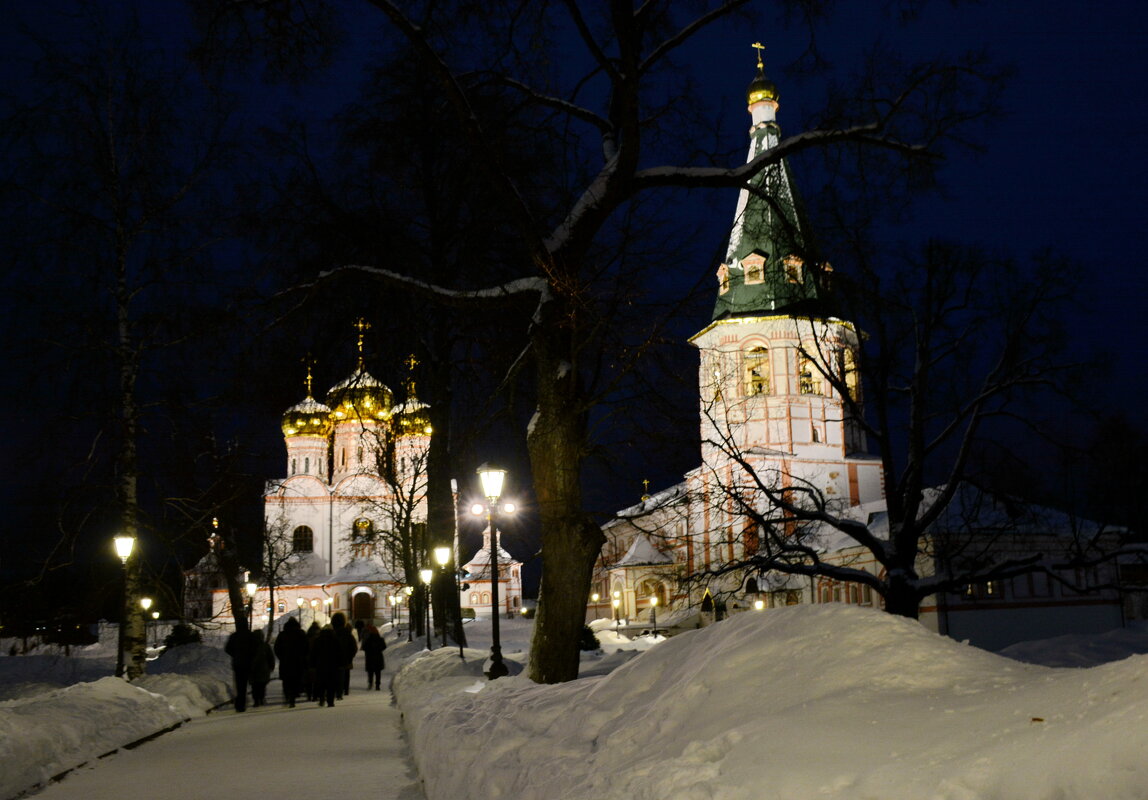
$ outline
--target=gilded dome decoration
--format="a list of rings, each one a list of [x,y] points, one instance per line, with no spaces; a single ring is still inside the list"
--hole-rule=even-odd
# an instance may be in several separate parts
[[[430,406],[418,400],[413,375],[414,369],[418,362],[412,354],[406,362],[409,371],[406,387],[407,400],[393,409],[394,417],[397,423],[396,432],[398,436],[432,435],[432,427],[429,414]]]
[[[760,52],[765,48],[760,42],[752,45],[758,51],[757,58],[757,74],[747,89],[747,101],[749,105],[765,100],[777,103],[779,96],[776,85],[764,75],[764,68]]]
[[[303,401],[284,412],[281,424],[282,430],[285,436],[310,436],[322,438],[326,438],[330,432],[331,418],[331,408],[309,396]]]
[[[393,401],[393,396],[389,388],[372,376],[360,365],[354,373],[330,389],[327,396],[327,402],[332,410],[332,418],[335,423],[352,420],[366,420],[385,421],[391,417]]]
[[[315,400],[312,395],[312,379],[311,364],[308,362],[306,380],[306,399],[283,413],[281,427],[285,436],[308,436],[326,438],[330,431],[331,409],[326,405]]]

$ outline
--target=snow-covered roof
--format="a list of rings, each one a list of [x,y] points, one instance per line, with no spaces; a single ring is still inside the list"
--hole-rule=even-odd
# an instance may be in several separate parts
[[[627,567],[668,564],[673,563],[672,557],[658,550],[645,534],[639,534],[634,539],[626,553],[613,567]]]

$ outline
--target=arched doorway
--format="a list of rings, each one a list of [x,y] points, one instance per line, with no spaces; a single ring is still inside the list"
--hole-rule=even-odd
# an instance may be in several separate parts
[[[374,598],[368,592],[360,592],[353,595],[352,600],[351,613],[352,621],[361,619],[371,623],[374,618]]]

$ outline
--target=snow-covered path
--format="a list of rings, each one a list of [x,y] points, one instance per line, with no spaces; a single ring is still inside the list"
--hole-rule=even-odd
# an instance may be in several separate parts
[[[375,800],[422,800],[423,796],[402,729],[400,711],[392,704],[390,691],[364,691],[365,673],[358,667],[352,673],[352,691],[332,709],[303,700],[292,710],[283,705],[278,680],[269,684],[268,705],[238,714],[229,706],[130,750],[124,750],[73,772],[34,796],[40,800],[118,800],[123,797],[163,797],[167,800],[199,800],[203,798],[308,797],[317,800],[339,797],[369,797]],[[382,677],[389,682],[390,669]]]

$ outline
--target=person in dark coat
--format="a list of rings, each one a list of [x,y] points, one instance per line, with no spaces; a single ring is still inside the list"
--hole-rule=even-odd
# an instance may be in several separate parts
[[[354,657],[358,650],[358,646],[351,628],[347,627],[346,616],[341,612],[335,612],[330,621],[340,645],[343,658],[342,666],[343,670],[341,683],[336,692],[337,697],[341,699],[343,695],[349,694],[350,672],[352,668]]]
[[[279,661],[279,672],[283,687],[284,696],[289,707],[295,707],[296,697],[302,692],[309,648],[307,636],[303,631],[298,618],[291,617],[285,624],[284,628],[276,639],[274,651]]]
[[[265,705],[266,699],[266,688],[271,679],[275,666],[276,660],[271,646],[264,639],[263,630],[256,630],[251,633],[252,650],[250,679],[253,705],[257,707]]]
[[[343,671],[343,659],[342,650],[333,628],[328,625],[323,627],[313,641],[309,655],[309,662],[314,670],[315,682],[314,692],[321,706],[325,703],[329,708],[334,706],[337,690],[341,683]]]
[[[230,635],[225,646],[225,651],[230,657],[236,686],[235,690],[234,707],[237,712],[244,712],[246,708],[248,686],[251,668],[251,634],[247,631],[237,630]]]
[[[365,666],[368,678],[367,689],[380,690],[381,673],[385,666],[385,661],[383,653],[386,647],[385,641],[375,626],[366,626],[365,638],[361,648],[364,654]]]
[[[308,654],[305,679],[307,696],[308,701],[319,700],[319,694],[316,688],[316,682],[315,669],[310,657],[311,649],[321,630],[321,626],[317,622],[313,620],[307,631],[306,636],[308,648]]]

